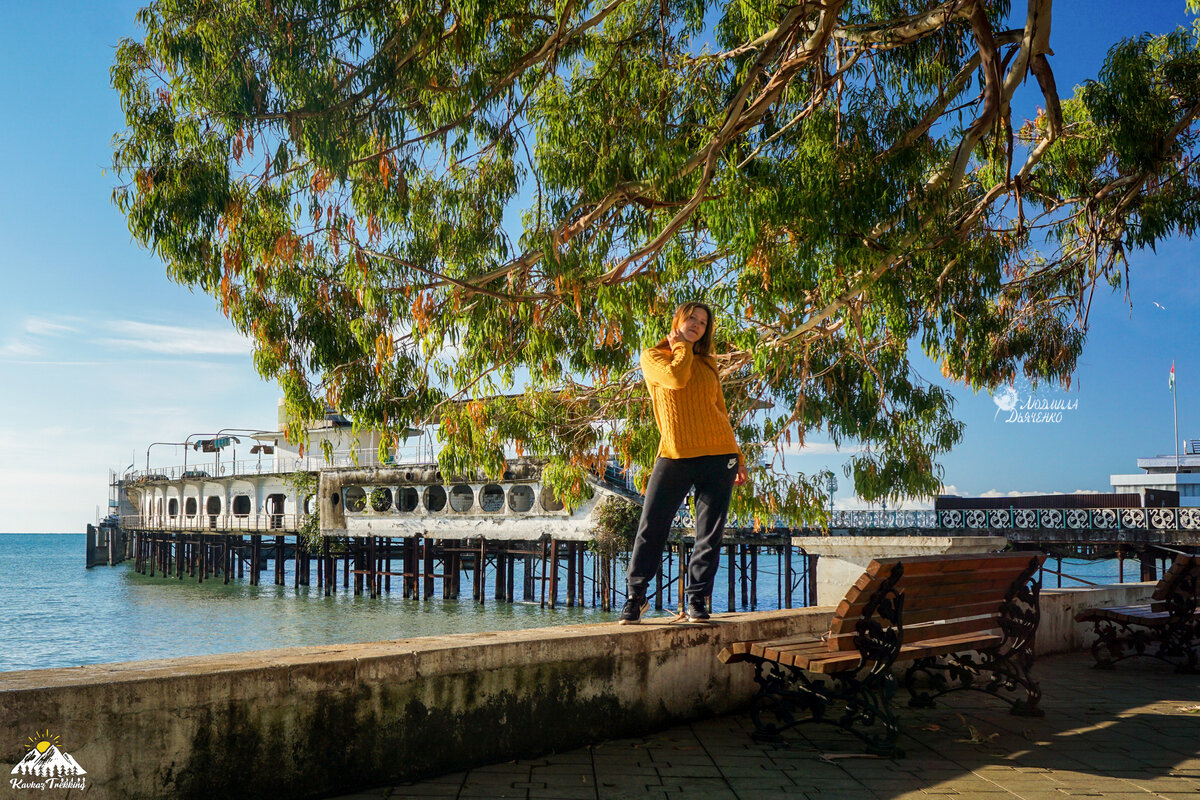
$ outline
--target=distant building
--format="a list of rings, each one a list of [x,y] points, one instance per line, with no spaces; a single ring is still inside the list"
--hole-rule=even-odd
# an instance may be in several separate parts
[[[1110,483],[1115,493],[1141,492],[1145,489],[1158,489],[1178,492],[1180,507],[1200,507],[1200,439],[1187,441],[1179,456],[1178,464],[1174,453],[1137,459],[1137,467],[1145,472],[1130,474],[1110,474]]]

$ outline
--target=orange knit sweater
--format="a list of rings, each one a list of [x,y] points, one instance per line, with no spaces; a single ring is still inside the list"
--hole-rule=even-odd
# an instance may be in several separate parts
[[[669,349],[664,341],[659,346],[642,350],[640,364],[651,396],[655,418],[660,432],[659,457],[676,459],[710,455],[737,454],[739,465],[743,464],[743,458],[731,425],[718,378],[716,362],[711,356],[694,356],[690,342],[679,342]]]

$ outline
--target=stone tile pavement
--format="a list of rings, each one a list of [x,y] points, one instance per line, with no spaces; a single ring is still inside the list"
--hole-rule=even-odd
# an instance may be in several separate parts
[[[547,757],[483,766],[465,772],[343,796],[337,800],[394,800],[400,798],[571,800],[880,800],[969,800],[1064,800],[1093,797],[1111,800],[1200,800],[1200,676],[1175,674],[1170,667],[1148,659],[1126,661],[1111,673],[1091,669],[1088,654],[1041,658],[1034,669],[1043,687],[1045,719],[1012,717],[994,698],[975,692],[957,692],[932,709],[907,709],[903,690],[898,694],[905,759],[861,757],[857,739],[827,726],[805,726],[786,734],[784,743],[759,743],[750,738],[752,724],[745,714],[677,726],[642,738],[615,740]]]

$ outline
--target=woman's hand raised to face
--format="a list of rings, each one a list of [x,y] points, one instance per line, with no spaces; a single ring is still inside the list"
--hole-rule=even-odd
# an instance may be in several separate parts
[[[676,344],[681,342],[688,343],[688,341],[684,336],[680,330],[672,330],[667,337],[667,343],[669,347],[673,348]]]

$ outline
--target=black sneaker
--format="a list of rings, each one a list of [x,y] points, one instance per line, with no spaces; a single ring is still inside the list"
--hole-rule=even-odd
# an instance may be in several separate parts
[[[643,596],[630,595],[619,615],[619,624],[638,624],[649,607],[648,600]]]
[[[706,607],[705,597],[691,596],[688,600],[686,607],[685,614],[690,622],[695,622],[710,620],[710,615]]]

